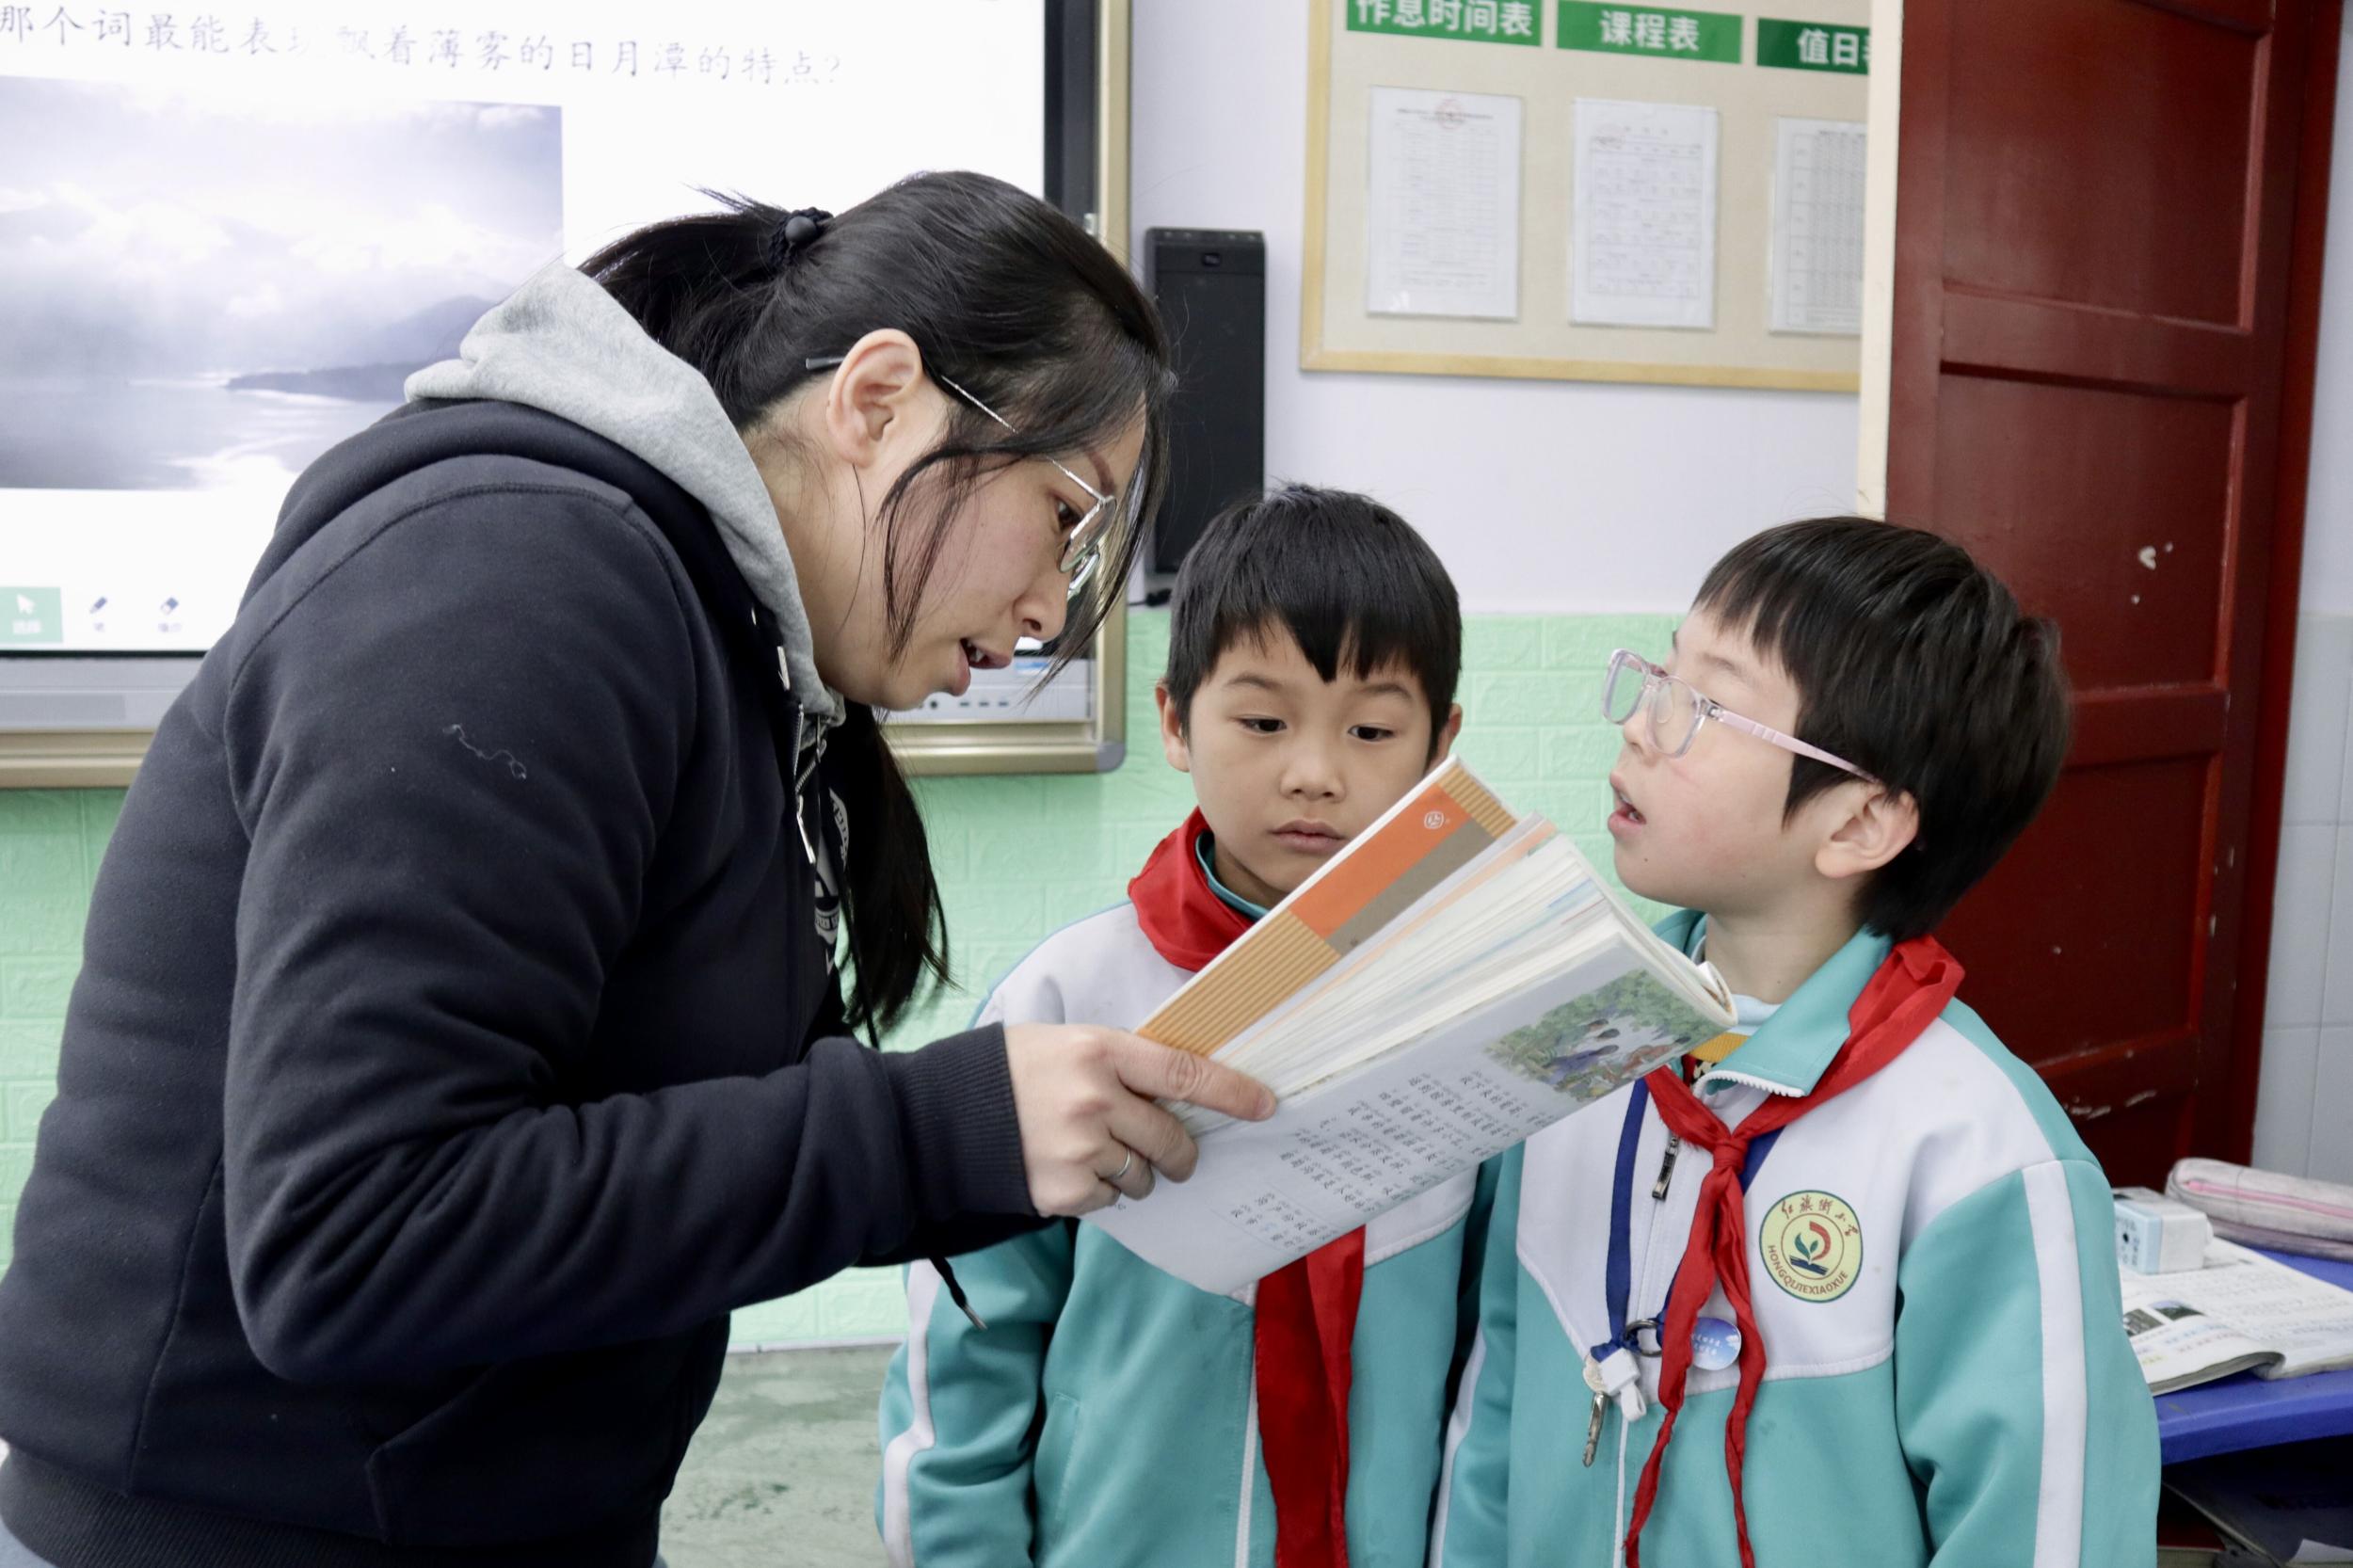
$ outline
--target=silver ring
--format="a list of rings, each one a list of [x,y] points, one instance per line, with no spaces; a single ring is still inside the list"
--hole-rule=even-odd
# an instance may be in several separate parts
[[[1118,1170],[1106,1178],[1112,1184],[1115,1186],[1126,1176],[1132,1166],[1134,1158],[1134,1150],[1130,1147],[1127,1152],[1127,1157]]]

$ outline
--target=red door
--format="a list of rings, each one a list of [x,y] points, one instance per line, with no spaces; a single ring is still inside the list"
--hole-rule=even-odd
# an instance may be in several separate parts
[[[2315,51],[2333,61],[2340,0],[1907,0],[1904,20],[1887,515],[1947,532],[2001,571],[2032,611],[2057,617],[2078,701],[2075,744],[2057,795],[2018,848],[1949,921],[1945,937],[1972,972],[1966,993],[1997,1032],[2044,1075],[2117,1181],[2154,1181],[2184,1152],[2244,1156],[2251,1112],[2280,780],[2277,746],[2258,789],[2258,731],[2284,713],[2284,662],[2265,659],[2281,602],[2292,616],[2310,381],[2310,320],[2292,321],[2292,298],[2317,291],[2317,213],[2307,200],[2299,237],[2299,160],[2326,151],[2331,73],[2313,84]]]

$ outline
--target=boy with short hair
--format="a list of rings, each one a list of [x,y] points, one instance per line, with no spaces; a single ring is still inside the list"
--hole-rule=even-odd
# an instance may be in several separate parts
[[[1478,1324],[1450,1426],[1430,1561],[1444,1568],[1509,1563],[1993,1565],[2149,1564],[2159,1468],[2152,1401],[2121,1328],[2108,1182],[2048,1091],[1953,995],[1961,968],[1928,934],[2032,820],[2056,780],[2068,740],[2067,700],[2053,628],[2023,616],[2009,590],[1957,546],[1920,530],[1836,517],[1774,528],[1738,546],[1709,572],[1662,668],[1622,650],[1605,676],[1604,715],[1624,728],[1609,825],[1618,874],[1631,891],[1683,907],[1659,931],[1720,970],[1737,999],[1738,1029],[1677,1069],[1663,1067],[1490,1163]]]
[[[882,1396],[879,1527],[893,1562],[923,1568],[1021,1563],[1218,1568],[1289,1564],[1419,1564],[1434,1494],[1474,1176],[1467,1172],[1235,1296],[1210,1295],[1147,1265],[1096,1228],[1069,1223],[955,1260],[981,1331],[948,1301],[929,1265],[908,1271],[910,1333]],[[1187,558],[1173,593],[1168,672],[1156,692],[1167,760],[1190,775],[1199,808],[1155,850],[1121,905],[1056,933],[1014,969],[981,1010],[983,1020],[1138,1024],[1265,912],[1412,789],[1448,752],[1457,732],[1461,625],[1455,588],[1425,542],[1397,515],[1362,496],[1294,486],[1234,508],[1215,521]]]

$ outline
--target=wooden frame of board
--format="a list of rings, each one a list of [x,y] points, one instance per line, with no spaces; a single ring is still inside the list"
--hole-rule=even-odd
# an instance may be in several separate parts
[[[1546,234],[1567,229],[1566,155],[1524,149],[1519,319],[1512,322],[1373,317],[1342,302],[1362,293],[1363,268],[1342,266],[1342,252],[1353,255],[1365,217],[1363,136],[1336,134],[1335,110],[1355,111],[1366,85],[1348,73],[1335,88],[1335,46],[1402,60],[1398,45],[1419,51],[1405,80],[1383,80],[1376,85],[1507,91],[1493,81],[1511,55],[1534,71],[1577,75],[1576,92],[1546,83],[1562,114],[1573,96],[1707,104],[1712,90],[1745,129],[1760,114],[1864,120],[1867,77],[1764,69],[1753,61],[1754,12],[1742,8],[1743,58],[1737,65],[1661,61],[1561,50],[1553,42],[1556,0],[1542,0],[1537,47],[1509,50],[1483,43],[1397,38],[1345,31],[1345,0],[1310,0],[1300,364],[1303,370],[1851,392],[1859,386],[1860,343],[1855,337],[1765,332],[1765,247],[1734,266],[1733,244],[1755,237],[1751,205],[1762,203],[1769,225],[1770,145],[1762,146],[1762,169],[1733,162],[1734,125],[1727,123],[1720,167],[1716,328],[1706,330],[1570,326],[1565,308],[1566,247],[1545,251],[1530,241],[1548,200],[1558,213],[1545,219]],[[1811,14],[1831,24],[1867,25],[1868,0],[1785,0],[1778,8]],[[1406,342],[1438,328],[1456,342],[1444,348]],[[1748,350],[1736,356],[1699,351],[1737,338]],[[1742,301],[1731,297],[1747,279],[1761,281]],[[1349,166],[1336,173],[1334,160],[1345,149]],[[1531,285],[1542,268],[1552,274],[1546,284]],[[1537,323],[1530,311],[1560,308]],[[1553,352],[1564,339],[1578,346]]]

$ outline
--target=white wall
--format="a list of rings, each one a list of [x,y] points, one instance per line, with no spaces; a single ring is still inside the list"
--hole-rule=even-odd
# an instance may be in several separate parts
[[[1897,225],[1903,0],[1871,0],[1870,22],[1875,56],[1868,81],[1867,145],[1856,489],[1859,511],[1867,516],[1885,516],[1892,367],[1896,233]]]
[[[2265,1022],[2255,1137],[2256,1163],[2353,1183],[2353,1143],[2341,1134],[2353,1121],[2353,13],[2347,14],[2333,143],[2328,242],[2315,385],[2312,469],[2306,504],[2304,563]]]
[[[2265,1025],[2255,1130],[2257,1164],[2353,1183],[2353,1142],[2342,1134],[2353,1122],[2353,760],[2346,755],[2353,704],[2353,616],[2307,613],[2300,620],[2265,1009]]]
[[[1130,218],[1138,256],[1146,227],[1259,229],[1268,239],[1267,455],[1271,475],[1367,490],[1396,507],[1433,540],[1473,612],[1679,610],[1717,555],[1757,528],[1793,517],[1850,510],[1854,504],[1857,405],[1852,395],[1307,373],[1298,369],[1300,268],[1304,217],[1307,8],[1294,0],[1136,0],[1133,36]],[[1478,44],[1430,43],[1433,59]]]

